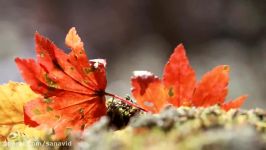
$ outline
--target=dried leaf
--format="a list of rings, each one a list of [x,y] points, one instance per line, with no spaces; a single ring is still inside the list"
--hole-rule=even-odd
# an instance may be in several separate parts
[[[42,134],[39,130],[30,128],[25,125],[24,124],[23,109],[23,105],[27,102],[40,96],[32,91],[28,85],[22,83],[12,82],[7,83],[9,84],[0,85],[0,136],[0,140],[7,140],[7,137],[14,131],[23,133],[30,137],[40,137]]]

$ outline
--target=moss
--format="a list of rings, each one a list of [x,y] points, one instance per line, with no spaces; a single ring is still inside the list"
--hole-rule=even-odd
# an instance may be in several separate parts
[[[197,108],[181,107],[177,109],[169,107],[157,115],[147,114],[139,115],[132,118],[128,126],[124,129],[116,131],[108,130],[108,123],[101,130],[97,129],[97,136],[92,134],[91,134],[95,128],[90,129],[85,131],[85,136],[78,140],[77,148],[86,149],[88,145],[93,147],[93,149],[156,149],[163,149],[167,147],[167,149],[180,149],[184,150],[205,149],[266,149],[265,131],[266,127],[266,112],[260,109],[246,110],[231,110],[227,112],[216,106],[208,108]],[[93,136],[93,142],[91,142]]]
[[[131,117],[141,114],[141,110],[137,108],[135,108],[118,100],[112,99],[108,99],[107,102],[107,108],[108,108],[107,112],[107,116],[108,116],[110,120],[109,125],[111,128],[120,129],[128,125],[129,122]],[[127,99],[128,100],[132,102],[130,98],[128,96]]]
[[[88,149],[99,150],[103,149],[110,150],[124,150],[122,149],[139,150],[149,149],[160,150],[166,148],[170,150],[180,149],[185,150],[207,150],[211,149],[218,150],[229,150],[242,149],[247,150],[252,149],[266,149],[266,111],[261,109],[241,110],[231,110],[226,112],[217,106],[206,108],[182,107],[178,108],[168,107],[159,114],[153,115],[155,114],[144,113],[137,109],[115,100],[110,99],[107,101],[108,111],[108,116],[102,117],[100,121],[96,123],[91,127],[85,130],[82,135],[76,135],[67,138],[72,142],[72,147],[62,147],[58,146],[52,147],[22,147],[19,149],[82,149],[86,150]],[[20,135],[14,133],[9,138],[10,141],[28,141],[32,140]],[[53,141],[50,134],[48,134],[44,141]],[[82,108],[79,113],[83,112]]]

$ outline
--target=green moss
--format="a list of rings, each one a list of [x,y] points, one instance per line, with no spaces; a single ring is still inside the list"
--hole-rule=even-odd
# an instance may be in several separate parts
[[[108,116],[110,120],[109,125],[113,128],[120,129],[128,125],[129,122],[131,117],[141,114],[141,111],[137,108],[135,108],[122,102],[118,100],[112,99],[108,99],[107,102],[107,108],[108,108],[107,112],[107,116]],[[132,102],[133,102],[128,96],[126,99]]]
[[[123,130],[115,131],[108,129],[108,123],[96,131],[93,127],[85,132],[85,136],[79,141],[82,146],[91,146],[95,149],[131,149],[135,150],[154,149],[179,149],[186,150],[209,149],[262,149],[266,148],[266,142],[265,138],[266,128],[266,112],[260,109],[246,110],[231,110],[227,112],[216,106],[208,108],[197,108],[181,107],[177,109],[169,107],[158,115],[146,114],[134,116],[127,127]],[[97,133],[96,139],[92,142],[90,137],[94,137],[96,136],[90,133]]]
[[[159,114],[153,115],[155,114],[144,113],[137,109],[115,100],[110,99],[107,101],[108,111],[108,116],[103,117],[91,127],[86,129],[82,135],[76,135],[67,138],[72,140],[73,145],[70,147],[42,147],[42,149],[95,149],[118,150],[128,149],[131,150],[144,150],[148,149],[159,150],[166,148],[170,150],[182,149],[183,150],[198,150],[213,149],[224,150],[247,149],[266,149],[266,113],[263,109],[241,110],[231,110],[227,112],[221,109],[217,106],[206,108],[197,108],[183,107],[177,108],[169,107],[167,108]],[[9,138],[10,141],[25,141],[24,135],[12,134]],[[51,137],[53,133],[49,133],[45,141],[52,141]],[[28,149],[40,149],[40,147],[31,147]],[[83,113],[82,108],[76,113]],[[68,134],[70,130],[68,128],[65,133]],[[31,139],[27,139],[29,142]],[[20,149],[25,149],[24,147]]]

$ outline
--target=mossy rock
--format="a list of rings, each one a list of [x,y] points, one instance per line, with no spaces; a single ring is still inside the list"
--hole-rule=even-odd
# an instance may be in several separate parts
[[[84,135],[80,138],[74,140],[77,144],[73,147],[76,149],[105,149],[109,150],[126,149],[138,150],[145,149],[153,149],[158,150],[167,148],[168,149],[196,150],[200,149],[231,150],[245,149],[243,150],[266,149],[266,129],[266,112],[260,109],[244,110],[231,110],[227,112],[223,110],[218,106],[206,108],[191,108],[187,107],[173,108],[171,107],[167,108],[159,114],[155,115],[149,114],[142,114],[132,117],[130,122],[125,129],[117,130],[110,128],[108,118],[104,118],[93,127],[85,131]]]
[[[108,116],[103,117],[100,121],[96,123],[90,128],[85,130],[82,135],[76,135],[69,137],[68,142],[71,142],[71,146],[41,146],[25,145],[22,147],[11,147],[11,149],[42,149],[46,150],[59,149],[69,149],[100,150],[104,149],[109,150],[143,150],[149,149],[158,150],[165,149],[174,150],[178,149],[183,150],[239,150],[237,149],[245,150],[266,149],[266,111],[261,109],[241,110],[237,110],[223,111],[219,106],[215,106],[207,108],[182,107],[178,108],[168,107],[159,114],[153,114],[145,113],[137,109],[115,100],[110,99],[107,103],[108,107]],[[10,137],[10,141],[22,142],[35,141],[22,136],[18,136],[14,137]],[[49,141],[54,142],[47,136],[46,142]],[[0,147],[2,149],[8,149],[5,147]],[[40,142],[44,141],[36,141]]]

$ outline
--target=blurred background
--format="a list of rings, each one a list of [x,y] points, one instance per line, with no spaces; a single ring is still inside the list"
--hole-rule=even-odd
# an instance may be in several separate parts
[[[118,1],[96,0],[77,1],[69,0],[47,0],[43,1],[35,0],[29,0],[25,1],[15,0],[11,1],[5,0],[0,0],[0,84],[5,83],[10,80],[19,81],[23,81],[14,62],[14,57],[35,57],[34,50],[34,32],[37,31],[53,40],[59,47],[68,51],[64,43],[64,39],[66,34],[71,27],[75,26],[85,44],[85,47],[90,58],[106,58],[108,63],[108,91],[124,96],[130,92],[130,78],[133,70],[148,70],[161,77],[163,68],[173,50],[177,44],[182,43],[185,45],[189,58],[194,69],[196,70],[198,79],[207,71],[220,64],[227,64],[231,66],[230,81],[228,100],[236,97],[242,94],[248,94],[249,98],[245,104],[244,108],[266,107],[266,0],[236,0],[232,1],[216,0],[187,0],[183,1],[179,0],[170,0],[166,1],[160,0],[122,0]]]

